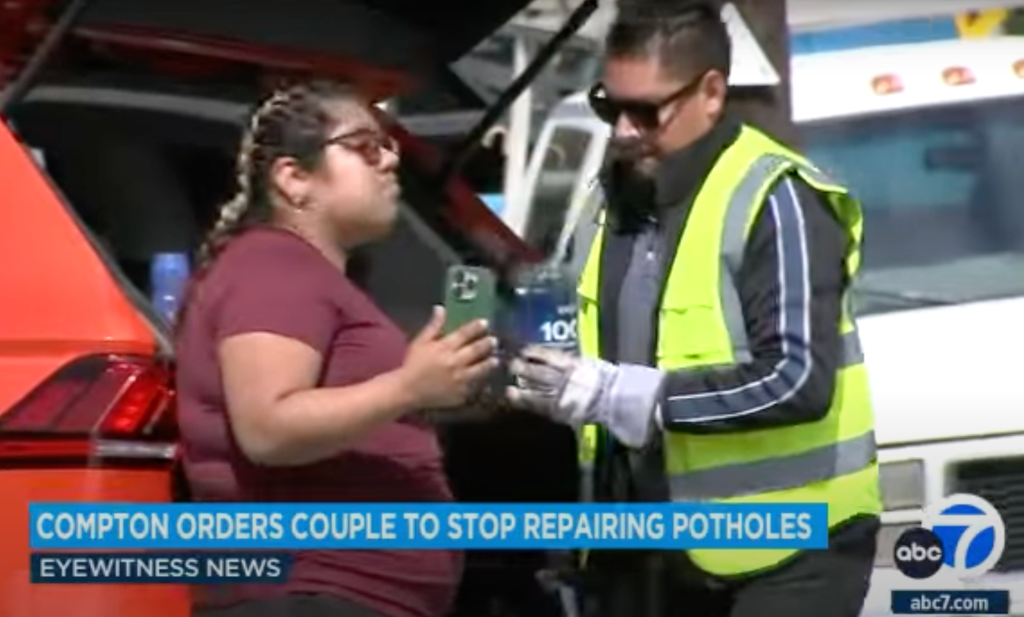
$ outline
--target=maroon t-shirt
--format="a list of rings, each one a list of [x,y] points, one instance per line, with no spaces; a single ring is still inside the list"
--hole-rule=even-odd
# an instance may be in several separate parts
[[[299,467],[273,468],[254,465],[239,450],[228,423],[217,356],[217,345],[227,337],[248,332],[268,332],[299,340],[320,352],[325,361],[320,386],[350,386],[401,366],[406,348],[405,336],[372,301],[311,245],[287,231],[258,227],[232,241],[197,285],[177,342],[179,412],[186,472],[197,501],[355,502],[440,502],[452,499],[443,470],[441,452],[433,430],[411,417],[381,426],[331,460]],[[196,602],[205,606],[296,592],[333,594],[394,617],[439,617],[449,610],[461,573],[461,554],[439,551],[301,551],[285,585],[238,585],[198,588]]]

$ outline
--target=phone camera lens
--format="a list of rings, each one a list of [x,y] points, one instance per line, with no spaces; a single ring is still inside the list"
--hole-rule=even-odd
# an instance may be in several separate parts
[[[458,272],[453,282],[453,290],[457,298],[462,301],[468,301],[475,298],[478,285],[478,277],[474,274],[470,272]]]

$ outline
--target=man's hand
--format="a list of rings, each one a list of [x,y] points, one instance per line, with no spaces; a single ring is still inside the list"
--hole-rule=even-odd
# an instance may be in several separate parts
[[[512,362],[509,368],[518,385],[508,388],[508,396],[512,406],[543,415],[557,422],[575,427],[590,423],[601,423],[622,443],[628,447],[637,448],[643,446],[650,438],[654,424],[654,414],[663,375],[656,369],[631,365],[616,365],[601,360],[581,358],[549,348],[533,346],[524,349]]]
[[[508,390],[509,401],[516,407],[544,415],[558,422],[575,426],[596,421],[595,407],[615,377],[615,366],[604,361],[584,359],[554,349],[538,346],[531,346],[524,349],[511,363],[510,370],[517,383]]]

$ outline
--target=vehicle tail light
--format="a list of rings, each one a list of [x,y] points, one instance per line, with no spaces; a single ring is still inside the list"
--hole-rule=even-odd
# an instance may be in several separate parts
[[[78,359],[66,365],[38,386],[0,419],[0,465],[23,461],[34,465],[47,461],[58,463],[160,462],[166,464],[175,460],[177,431],[174,419],[174,396],[171,368],[152,358],[122,355],[93,355]]]
[[[879,95],[884,95],[903,92],[903,85],[900,79],[896,75],[890,74],[877,76],[872,79],[871,85],[874,92]]]
[[[951,86],[955,86],[971,84],[975,82],[975,77],[971,71],[963,67],[950,67],[943,70],[942,75],[944,83]]]
[[[1017,77],[1024,78],[1024,59],[1016,61],[1013,65],[1013,70]]]

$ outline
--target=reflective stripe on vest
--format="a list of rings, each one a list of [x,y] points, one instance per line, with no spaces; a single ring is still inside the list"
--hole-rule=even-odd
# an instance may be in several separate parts
[[[698,500],[725,499],[772,492],[804,486],[857,472],[873,464],[876,458],[876,446],[875,435],[872,431],[848,440],[814,449],[791,456],[712,468],[674,476],[669,479],[674,500]]]
[[[748,226],[753,220],[752,212],[759,207],[758,196],[767,181],[776,177],[786,168],[792,166],[793,159],[772,153],[761,155],[755,160],[731,196],[726,210],[721,242],[721,253],[725,268],[720,279],[719,292],[727,330],[733,345],[735,362],[747,362],[752,359],[735,277],[740,270],[746,243]],[[834,184],[827,177],[808,165],[800,165],[800,172],[815,179],[823,184]],[[857,357],[853,350],[860,350],[859,340],[844,342],[844,356]],[[847,343],[851,346],[847,352]]]
[[[827,445],[794,455],[683,473],[668,478],[674,500],[726,499],[800,487],[856,472],[870,466],[876,461],[877,453],[874,431],[870,431],[847,440]],[[726,207],[722,235],[721,254],[725,267],[720,278],[719,293],[722,303],[722,314],[733,345],[733,355],[736,362],[746,362],[752,359],[745,327],[745,320],[736,289],[734,275],[739,272],[746,244],[747,228],[760,204],[759,195],[765,186],[794,164],[794,159],[778,154],[764,154],[755,160],[735,189]],[[853,328],[841,336],[841,369],[862,364],[864,357],[857,330]],[[826,186],[834,186],[833,182],[815,169],[799,161],[797,168],[807,179]]]
[[[667,471],[673,499],[761,503],[784,502],[828,502],[830,526],[862,513],[876,513],[881,510],[872,414],[861,345],[846,297],[840,327],[843,355],[832,407],[825,418],[814,423],[733,434],[711,435],[664,433]],[[796,173],[828,199],[853,239],[845,266],[852,280],[859,268],[862,225],[860,205],[802,157],[746,126],[738,139],[719,159],[696,199],[669,273],[659,319],[658,366],[665,370],[744,362],[752,359],[735,282],[752,223],[767,200],[768,191],[783,173]],[[603,224],[594,238],[580,282],[579,334],[584,355],[599,355],[598,285]],[[730,575],[771,567],[795,552],[790,550],[697,550],[690,551],[693,562],[710,573]],[[584,481],[592,482],[593,452],[580,449]],[[602,428],[586,426],[580,434],[592,443],[599,440]]]
[[[581,475],[580,486],[580,500],[584,502],[590,502],[594,500],[594,493],[593,476],[597,450],[600,437],[598,427],[594,425],[585,425],[578,430],[577,438],[578,442],[578,462]]]
[[[731,498],[805,485],[854,472],[869,466],[876,459],[876,439],[873,431],[851,439],[787,457],[721,467],[674,476],[668,480],[674,500],[707,500],[715,498]],[[594,497],[594,472],[597,448],[600,438],[600,426],[586,425],[578,431],[579,446],[578,457],[580,474],[580,501],[591,502]],[[855,331],[843,335],[841,367],[863,364],[863,354],[858,337]]]
[[[726,498],[809,484],[862,469],[871,463],[876,456],[874,433],[870,432],[848,441],[830,445],[792,456],[755,463],[747,463],[696,472],[671,478],[669,484],[675,499],[704,500],[717,497]],[[590,502],[594,497],[593,475],[601,428],[596,425],[585,425],[578,430],[578,461],[580,473],[580,501]],[[864,357],[859,338],[855,330],[842,336],[841,368],[862,364]]]

